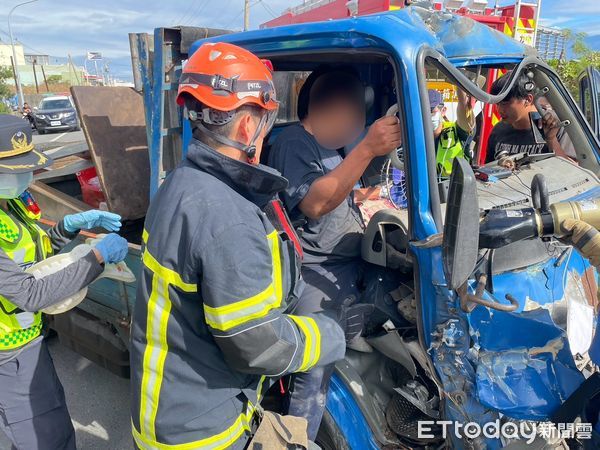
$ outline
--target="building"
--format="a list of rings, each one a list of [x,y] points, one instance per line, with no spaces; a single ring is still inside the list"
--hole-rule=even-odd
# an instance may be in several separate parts
[[[26,65],[27,64],[32,64],[35,62],[36,65],[48,65],[50,64],[50,60],[49,55],[31,54],[25,54],[24,56]]]
[[[13,55],[12,50],[12,46],[8,43],[0,41],[0,67],[11,67],[11,58]],[[16,64],[20,65],[25,65],[25,57],[23,47],[21,44],[17,43],[15,45],[16,60]]]
[[[19,66],[19,72],[22,86],[35,86],[36,78],[41,91],[45,91],[44,75],[47,79],[50,77],[60,77],[60,81],[74,85],[80,85],[84,84],[84,71],[83,67],[77,66],[73,67],[67,64],[40,65],[37,62],[34,75],[34,66],[30,64]]]
[[[536,47],[541,57],[545,60],[558,60],[566,58],[567,44],[567,36],[565,32],[559,29],[539,26],[536,41]]]

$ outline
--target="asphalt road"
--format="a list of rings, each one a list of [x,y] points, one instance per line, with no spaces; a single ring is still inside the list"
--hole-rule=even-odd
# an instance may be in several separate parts
[[[132,444],[129,405],[129,380],[117,377],[110,372],[75,353],[61,344],[56,337],[51,337],[48,342],[57,372],[64,387],[68,406],[76,433],[78,448],[84,450],[125,450],[134,448]],[[7,438],[0,431],[0,449],[7,450],[11,447]]]
[[[34,130],[33,139],[34,144],[39,144],[48,145],[52,144],[55,145],[73,142],[77,142],[85,140],[82,130],[78,131],[64,132],[56,132],[48,133],[43,135],[39,135]]]

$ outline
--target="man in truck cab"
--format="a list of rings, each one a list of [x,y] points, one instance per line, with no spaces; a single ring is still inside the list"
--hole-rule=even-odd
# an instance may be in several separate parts
[[[120,262],[128,254],[127,241],[115,234],[109,234],[87,255],[54,274],[38,279],[24,270],[62,248],[74,238],[80,230],[102,227],[110,231],[117,231],[121,225],[119,216],[108,212],[90,211],[66,216],[57,224],[45,232],[38,224],[41,212],[27,189],[33,178],[33,172],[50,165],[52,161],[34,149],[30,127],[21,118],[0,114],[0,426],[16,449],[25,450],[49,449],[76,450],[75,435],[65,400],[64,392],[42,335],[43,321],[41,310],[59,303],[87,286],[101,274],[104,263]]]
[[[282,193],[282,199],[294,222],[302,222],[301,239],[304,256],[301,273],[307,285],[300,298],[295,313],[308,314],[324,310],[335,311],[346,326],[346,340],[351,341],[361,333],[370,305],[356,304],[359,297],[358,286],[362,264],[361,256],[361,241],[364,229],[363,221],[355,202],[353,189],[374,157],[386,155],[401,145],[401,131],[397,117],[385,117],[373,123],[362,141],[343,159],[343,148],[357,141],[365,127],[365,89],[356,72],[350,67],[321,66],[311,73],[303,85],[298,97],[298,116],[301,123],[285,128],[277,138],[271,150],[269,165],[280,171],[289,181],[289,185]],[[307,418],[309,438],[315,439],[325,407],[326,395],[333,366],[319,368],[294,376],[288,414]]]
[[[497,110],[502,120],[494,126],[488,141],[486,162],[497,160],[502,160],[507,157],[521,153],[532,154],[550,153],[575,160],[576,156],[573,147],[565,130],[561,125],[559,119],[547,101],[543,103],[544,113],[542,118],[534,103],[534,96],[536,88],[534,81],[526,74],[519,74],[516,83],[505,99],[497,104]],[[494,82],[491,88],[491,95],[497,95],[505,88],[512,72],[509,72]]]
[[[185,64],[180,81],[177,102],[184,106],[194,134],[186,158],[164,181],[150,205],[145,221],[143,262],[132,326],[131,362],[133,436],[138,448],[245,448],[253,428],[253,414],[269,384],[269,378],[331,364],[345,355],[344,332],[337,322],[322,315],[287,315],[285,310],[301,288],[293,229],[284,216],[284,211],[276,199],[277,193],[287,187],[287,180],[277,172],[258,163],[264,139],[274,123],[278,108],[271,70],[264,61],[244,49],[225,43],[207,43],[200,47]]]

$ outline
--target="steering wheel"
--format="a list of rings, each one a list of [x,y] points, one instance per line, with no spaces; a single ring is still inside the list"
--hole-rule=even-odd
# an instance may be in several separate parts
[[[400,147],[390,153],[390,158],[394,167],[400,170],[404,171],[405,170],[404,166],[403,149],[404,148]],[[399,106],[398,103],[394,103],[386,112],[386,116],[396,116],[399,110]]]
[[[386,188],[388,193],[387,197],[396,209],[405,209],[407,206],[407,193],[405,172],[404,167],[403,149],[400,147],[390,153],[388,158],[382,167],[381,174],[381,184]],[[395,116],[399,109],[398,104],[394,104],[387,111],[386,116]]]

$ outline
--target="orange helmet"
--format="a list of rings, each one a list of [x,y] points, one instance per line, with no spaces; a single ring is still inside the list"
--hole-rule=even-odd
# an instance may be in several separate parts
[[[222,144],[236,148],[246,153],[250,163],[256,163],[256,141],[261,132],[268,133],[275,123],[278,107],[272,73],[273,68],[270,61],[261,60],[250,52],[244,49],[228,43],[205,43],[190,57],[183,69],[178,90],[177,103],[183,107],[185,95],[190,95],[201,104],[201,111],[188,110],[188,116],[202,132]],[[236,110],[245,105],[255,105],[265,110],[253,137],[248,144],[234,141],[225,136],[208,129],[204,124],[221,125],[228,123],[233,119]]]
[[[258,106],[266,110],[271,111],[278,108],[273,81],[272,68],[269,61],[261,60],[249,51],[234,45],[226,43],[205,43],[191,56],[183,68],[178,91],[177,102],[181,107],[184,103],[184,93],[192,96],[206,107],[220,111],[233,111],[244,105],[250,104]]]

